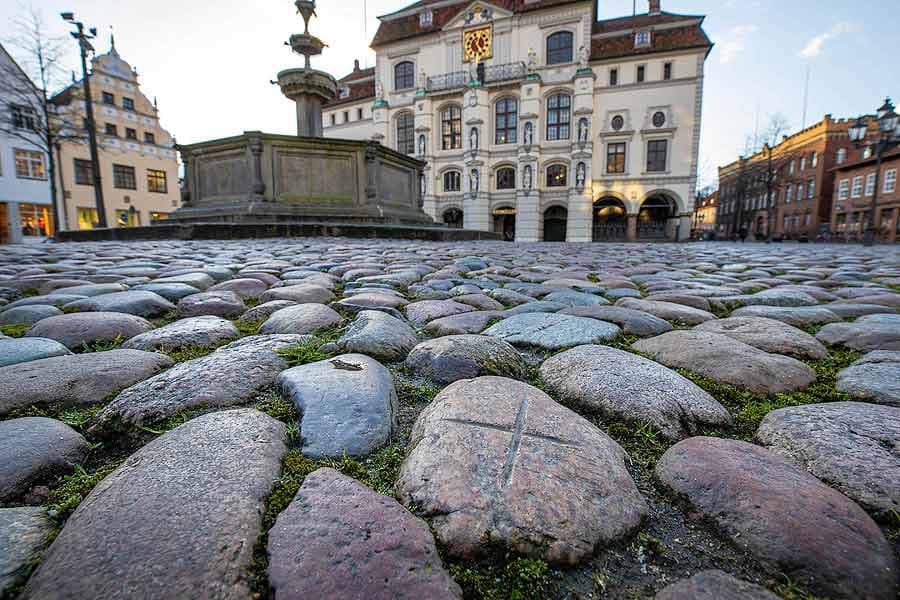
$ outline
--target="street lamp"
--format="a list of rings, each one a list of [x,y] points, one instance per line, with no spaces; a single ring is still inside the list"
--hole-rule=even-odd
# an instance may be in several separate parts
[[[76,31],[71,32],[72,37],[78,40],[83,77],[83,90],[85,98],[86,122],[91,156],[93,181],[98,226],[103,228],[107,227],[107,223],[103,196],[98,149],[92,99],[86,59],[88,52],[93,52],[94,48],[88,41],[95,38],[97,34],[96,28],[90,28],[86,34],[83,22],[75,21],[74,12],[61,12],[62,19],[76,27]]]
[[[863,242],[865,246],[873,246],[876,229],[875,222],[880,172],[883,154],[887,150],[900,142],[900,116],[895,112],[893,103],[887,98],[884,104],[876,112],[880,135],[872,146],[876,157],[875,183],[868,214],[868,220]],[[848,132],[849,139],[858,147],[866,145],[866,139],[868,131],[868,124],[863,117],[859,117],[855,123],[849,127]]]

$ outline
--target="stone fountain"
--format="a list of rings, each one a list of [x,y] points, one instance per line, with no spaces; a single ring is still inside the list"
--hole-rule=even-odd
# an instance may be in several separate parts
[[[372,141],[322,138],[322,106],[336,96],[337,84],[331,75],[311,68],[311,57],[320,54],[327,44],[309,33],[309,19],[316,14],[314,0],[298,0],[294,3],[305,22],[304,33],[292,35],[287,43],[294,52],[305,57],[304,67],[283,70],[276,77],[283,94],[296,103],[297,136],[269,134],[250,130],[236,136],[178,146],[184,167],[181,207],[166,219],[145,227],[70,231],[59,237],[66,240],[258,237],[316,235],[426,239],[495,239],[497,234],[440,227],[422,210],[420,183],[425,163]]]
[[[335,97],[337,90],[337,83],[331,75],[311,68],[311,56],[320,55],[326,44],[309,33],[309,20],[315,13],[315,0],[297,0],[295,4],[304,21],[304,33],[292,35],[287,43],[294,52],[305,57],[305,64],[303,68],[294,68],[281,71],[277,77],[282,93],[296,103],[297,136],[322,137],[322,105]]]

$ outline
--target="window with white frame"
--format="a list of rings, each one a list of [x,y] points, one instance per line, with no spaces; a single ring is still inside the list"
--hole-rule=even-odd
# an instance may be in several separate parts
[[[786,187],[785,192],[785,203],[791,203],[793,194],[793,186],[789,183]]]
[[[412,113],[406,112],[401,114],[397,117],[396,126],[397,151],[404,154],[412,154],[414,151],[414,118]]]
[[[874,194],[876,182],[875,181],[876,176],[875,173],[871,173],[866,176],[865,190],[864,195],[867,196],[871,196]]]
[[[461,107],[457,105],[452,105],[444,108],[441,112],[441,123],[442,149],[447,150],[462,149],[462,143]]]
[[[849,180],[844,179],[839,182],[838,191],[838,200],[846,200],[849,196]]]
[[[651,31],[639,31],[635,33],[635,46],[640,47],[649,46],[651,42]]]
[[[818,163],[818,156],[817,152],[813,151],[811,154],[810,160],[811,168],[816,168]]]
[[[446,171],[443,176],[443,186],[444,192],[459,192],[461,188],[461,175],[459,171]]]
[[[885,177],[884,181],[883,192],[887,194],[892,193],[896,190],[897,173],[897,169],[892,169],[885,172]]]
[[[432,26],[433,22],[433,13],[431,9],[427,9],[419,14],[419,24],[420,28],[427,28]]]
[[[863,176],[857,176],[852,179],[851,196],[853,198],[860,198],[862,194],[863,180]]]
[[[797,188],[796,197],[798,202],[802,201],[804,197],[804,185],[803,183],[799,183],[798,185],[797,183]]]
[[[47,179],[44,162],[44,157],[43,152],[19,149],[14,149],[14,156],[16,171],[16,177],[22,179],[34,179],[45,180]]]
[[[807,184],[807,198],[810,199],[814,198],[815,194],[815,180],[811,179],[810,179]]]
[[[836,154],[836,164],[842,164],[846,161],[847,155],[847,150],[844,148],[840,148]]]
[[[403,61],[394,66],[394,76],[395,90],[400,90],[413,88],[415,84],[414,65],[411,61]]]
[[[799,170],[801,171],[805,170],[806,166],[806,159],[805,155],[800,157],[799,166]]]

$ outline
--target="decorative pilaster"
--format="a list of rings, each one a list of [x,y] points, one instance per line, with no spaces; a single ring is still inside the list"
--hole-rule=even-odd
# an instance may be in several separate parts
[[[626,241],[633,242],[637,240],[637,222],[638,214],[627,214],[627,220]]]

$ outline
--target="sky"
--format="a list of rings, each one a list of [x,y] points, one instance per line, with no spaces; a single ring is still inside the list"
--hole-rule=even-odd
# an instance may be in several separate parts
[[[895,18],[885,18],[893,0],[662,0],[663,11],[708,15],[703,27],[716,45],[707,59],[700,157],[701,184],[715,179],[716,166],[733,161],[744,147],[747,136],[764,127],[770,115],[781,113],[795,132],[803,127],[805,80],[810,73],[806,126],[830,113],[838,118],[873,112],[889,94],[900,98],[900,62],[896,58]],[[112,27],[120,56],[137,68],[142,89],[148,97],[158,99],[162,125],[183,144],[237,134],[249,130],[291,134],[296,130],[293,104],[271,82],[282,69],[302,66],[302,57],[293,54],[284,43],[292,33],[303,32],[303,23],[291,0],[156,0],[149,4],[132,0],[42,0],[26,5],[14,0],[0,3],[0,22],[8,23],[33,7],[43,16],[49,36],[67,36],[68,26],[58,17],[61,11],[73,11],[79,20],[98,29],[97,51],[106,52]],[[374,64],[374,54],[367,46],[378,27],[377,16],[403,8],[412,0],[320,0],[310,31],[329,45],[321,56],[313,59],[313,66],[340,78],[350,72],[355,58],[364,66]],[[631,0],[601,0],[601,19],[632,14]],[[77,47],[72,39],[66,69],[78,67]],[[638,12],[646,12],[646,0],[637,0]]]

